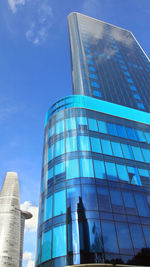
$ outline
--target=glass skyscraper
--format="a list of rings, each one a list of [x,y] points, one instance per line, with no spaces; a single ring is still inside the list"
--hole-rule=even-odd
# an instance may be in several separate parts
[[[22,267],[23,246],[24,232],[25,220],[31,218],[32,214],[28,212],[20,210],[20,204],[19,185],[18,176],[16,172],[7,172],[2,188],[0,194],[0,267]]]
[[[51,106],[46,115],[43,161],[38,230],[36,267],[59,267],[67,265],[90,263],[116,263],[134,265],[150,266],[150,104],[150,61],[132,34],[128,31],[101,21],[76,13],[71,13],[68,18],[69,24],[71,54],[72,58],[72,73],[74,94],[59,100]]]

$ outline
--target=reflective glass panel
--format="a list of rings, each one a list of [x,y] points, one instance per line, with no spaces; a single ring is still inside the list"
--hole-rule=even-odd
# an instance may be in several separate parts
[[[116,233],[114,225],[114,223],[110,222],[106,222],[102,221],[101,223],[102,227],[102,235],[104,248],[105,252],[119,253],[118,248],[117,242]]]
[[[66,255],[67,251],[66,250],[66,225],[62,225],[58,227],[54,227],[53,230],[53,245],[52,256],[53,258],[58,257],[65,255]]]
[[[77,151],[77,136],[73,136],[69,137],[66,137],[66,153],[69,152]]]
[[[66,131],[71,130],[75,130],[76,128],[76,122],[75,117],[71,117],[73,118],[67,118],[65,121],[65,127]]]
[[[58,141],[55,143],[55,157],[59,156],[60,155],[65,153],[64,143],[64,139],[62,139]]]
[[[80,165],[81,177],[94,177],[93,166],[92,159],[82,158],[80,160]]]
[[[51,258],[51,230],[50,230],[47,232],[43,233],[42,248],[42,260],[41,258],[42,262],[52,259]]]
[[[115,163],[107,162],[105,162],[107,176],[108,180],[116,180],[114,181],[118,180],[117,175]]]
[[[102,153],[100,142],[100,139],[99,138],[91,137],[90,136],[91,144],[92,152],[101,153]]]
[[[102,121],[98,121],[98,124],[99,132],[104,133],[108,133],[106,125],[106,122]]]
[[[62,133],[60,132],[64,132],[64,120],[60,120],[62,121],[58,121],[56,124],[56,135]]]
[[[109,140],[107,140],[101,139],[102,149],[104,154],[112,155],[112,150],[111,145]]]
[[[116,227],[117,233],[119,244],[120,252],[124,254],[133,254],[133,250],[131,240],[129,231],[128,226],[127,224],[123,223],[116,223]]]
[[[79,166],[78,159],[74,159],[66,161],[66,179],[76,178],[79,177]]]
[[[85,216],[84,214],[85,210],[97,210],[98,208],[97,198],[96,191],[96,187],[92,185],[88,186],[90,185],[82,185],[82,199],[81,199],[79,204],[81,208],[83,215],[84,216]]]
[[[91,150],[90,147],[90,143],[89,136],[78,136],[79,146],[79,150],[82,151],[90,151]]]
[[[64,189],[63,191],[57,192],[54,193],[54,216],[55,216],[66,213],[66,193]]]
[[[123,157],[122,151],[120,143],[116,142],[112,142],[111,140],[112,148],[114,156],[121,157]]]
[[[89,130],[94,131],[98,131],[97,121],[94,119],[90,119],[89,117],[88,121],[89,125]]]
[[[106,178],[104,164],[104,162],[99,160],[95,160],[93,161],[94,163],[95,176],[96,178],[105,179]]]

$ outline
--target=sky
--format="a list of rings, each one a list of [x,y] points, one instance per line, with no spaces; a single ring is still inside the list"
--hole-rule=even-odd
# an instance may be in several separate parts
[[[138,41],[148,56],[150,57],[150,33],[149,29],[150,21],[150,0],[144,0],[54,0],[1,0],[0,3],[0,106],[0,188],[2,184],[7,171],[14,171],[18,173],[20,188],[21,208],[29,211],[33,213],[33,219],[26,223],[24,243],[23,267],[33,267],[34,263],[36,242],[36,231],[41,173],[45,114],[50,106],[60,98],[72,94],[71,70],[69,41],[68,34],[67,17],[70,12],[76,11],[84,14],[132,31]]]

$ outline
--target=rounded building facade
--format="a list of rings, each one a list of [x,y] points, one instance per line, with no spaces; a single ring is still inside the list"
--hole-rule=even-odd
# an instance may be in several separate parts
[[[150,264],[148,259],[150,255],[150,199],[149,195],[150,187],[150,116],[140,110],[135,112],[132,108],[125,107],[84,96],[70,96],[60,100],[51,107],[48,112],[46,117],[45,134],[41,188],[38,230],[36,267],[62,266],[86,263],[116,263],[136,265],[137,258],[141,257],[143,266]]]

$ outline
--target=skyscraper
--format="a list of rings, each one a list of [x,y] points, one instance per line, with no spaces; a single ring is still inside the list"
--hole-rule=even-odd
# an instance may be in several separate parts
[[[2,189],[0,193],[0,267],[22,267],[22,255],[23,243],[24,227],[24,223],[25,219],[28,219],[32,217],[31,213],[22,211],[21,212],[20,207],[19,184],[17,174],[16,172],[7,172]]]
[[[74,95],[61,99],[51,106],[46,116],[44,149],[41,187],[36,266],[40,267],[59,266],[89,263],[114,263],[150,266],[150,148],[150,65],[149,60],[132,34],[128,31],[101,21],[76,13],[71,13],[68,18],[69,24],[71,54],[72,58],[72,74]]]

